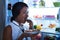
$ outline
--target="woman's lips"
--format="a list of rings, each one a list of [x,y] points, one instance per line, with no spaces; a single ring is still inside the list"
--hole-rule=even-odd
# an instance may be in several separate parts
[[[25,20],[27,20],[27,17],[25,17]]]

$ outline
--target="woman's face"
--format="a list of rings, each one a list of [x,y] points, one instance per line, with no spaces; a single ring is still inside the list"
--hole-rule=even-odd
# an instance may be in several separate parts
[[[20,14],[18,15],[18,19],[20,22],[21,23],[25,23],[26,20],[28,16],[28,10],[27,12],[28,7],[24,7],[20,10]]]

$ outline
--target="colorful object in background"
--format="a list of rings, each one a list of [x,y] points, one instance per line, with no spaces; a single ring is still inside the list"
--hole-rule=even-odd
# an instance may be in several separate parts
[[[34,29],[38,28],[37,27],[37,25],[34,25]]]
[[[33,3],[34,8],[36,8],[37,4],[37,0],[34,0]]]
[[[42,18],[42,16],[40,15],[35,15],[32,17],[37,18],[43,19]]]
[[[34,25],[34,29],[41,30],[43,25],[44,24],[39,24],[41,25]]]
[[[36,1],[33,1],[33,5],[35,9],[37,5]]]
[[[42,29],[42,26],[41,25],[37,25],[37,28],[35,29],[40,30]]]
[[[53,15],[46,15],[43,17],[47,20],[54,20],[55,18],[55,16]]]
[[[51,24],[47,27],[52,28],[53,28],[57,25],[55,24]]]
[[[39,0],[33,0],[33,5],[35,9],[37,6],[37,1]]]
[[[60,7],[60,2],[53,2],[54,6],[56,7]]]
[[[37,34],[35,38],[37,39],[35,40],[40,40],[41,38],[41,34],[39,34],[41,33]]]
[[[45,6],[45,2],[42,0],[40,0],[39,3],[39,7],[44,7]]]

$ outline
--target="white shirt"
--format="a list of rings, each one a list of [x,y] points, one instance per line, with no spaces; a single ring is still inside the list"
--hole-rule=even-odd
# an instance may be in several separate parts
[[[12,40],[16,40],[20,37],[18,36],[21,36],[22,32],[23,33],[21,29],[20,30],[20,25],[15,21],[14,21],[10,23],[12,30]]]
[[[26,22],[23,24],[24,30],[29,30],[29,24],[30,23]]]
[[[12,40],[16,40],[20,37],[18,36],[21,36],[22,32],[23,33],[21,29],[22,28],[16,21],[12,21],[10,24],[12,29]],[[26,40],[24,37],[23,40]],[[29,37],[28,40],[31,40]],[[23,26],[23,28],[24,28],[24,27]]]

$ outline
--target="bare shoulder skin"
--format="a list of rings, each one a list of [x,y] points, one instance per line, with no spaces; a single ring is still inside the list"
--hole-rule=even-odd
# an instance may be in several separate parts
[[[10,25],[8,25],[8,26],[4,28],[3,33],[3,40],[12,40],[12,29]],[[18,39],[19,40],[21,40],[27,35],[23,33]]]
[[[8,25],[8,26],[4,28],[3,33],[3,40],[12,40],[12,29],[10,25]]]

